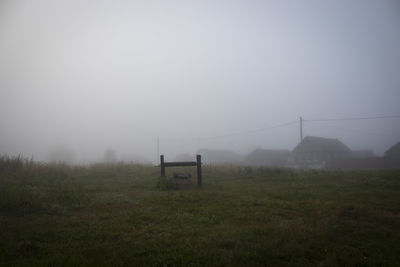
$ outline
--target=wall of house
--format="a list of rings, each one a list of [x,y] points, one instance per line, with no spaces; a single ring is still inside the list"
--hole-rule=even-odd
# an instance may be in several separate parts
[[[395,153],[390,155],[385,156],[384,160],[385,162],[386,167],[391,168],[400,168],[400,155],[399,153]]]
[[[339,169],[344,170],[350,170],[373,169],[382,169],[386,167],[384,158],[380,157],[366,157],[364,158],[342,158],[334,159],[327,161],[326,166],[325,164],[325,169],[331,170],[335,170]]]
[[[293,158],[294,163],[301,164],[326,163],[325,162],[335,159],[346,158],[350,157],[350,153],[338,152],[330,152],[324,151],[322,152],[301,152],[293,153],[295,154]]]

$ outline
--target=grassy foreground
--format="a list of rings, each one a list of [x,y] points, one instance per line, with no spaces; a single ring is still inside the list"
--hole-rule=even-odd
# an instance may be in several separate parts
[[[203,166],[203,189],[170,190],[167,182],[159,179],[159,169],[151,166],[129,165],[95,165],[87,167],[74,167],[59,165],[44,165],[28,162],[15,166],[3,163],[0,167],[0,264],[4,266],[77,266],[81,265],[102,266],[278,266],[284,265],[301,266],[399,266],[400,259],[400,171],[324,172],[226,166]]]

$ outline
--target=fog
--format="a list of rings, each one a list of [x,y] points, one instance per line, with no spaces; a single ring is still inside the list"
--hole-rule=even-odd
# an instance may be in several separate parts
[[[225,149],[244,154],[256,148],[293,149],[299,141],[299,116],[306,120],[400,115],[400,5],[398,1],[369,0],[301,1],[91,1],[27,1],[1,0],[0,5],[0,154],[22,154],[40,161],[51,160],[53,152],[62,147],[76,164],[111,159],[156,163],[158,151],[169,160],[180,154],[194,155],[199,149]],[[379,155],[400,140],[400,118],[362,120],[304,122],[303,135],[337,138],[353,149],[372,149]]]

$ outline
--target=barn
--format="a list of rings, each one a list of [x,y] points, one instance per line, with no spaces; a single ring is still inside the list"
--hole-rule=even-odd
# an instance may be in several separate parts
[[[352,152],[347,146],[337,139],[325,138],[323,137],[307,136],[293,149],[290,159],[291,164],[295,165],[308,167],[313,166],[318,166],[323,167],[325,163],[331,160],[339,159],[348,158],[352,156]]]
[[[207,149],[201,149],[196,153],[202,155],[202,158],[205,163],[214,164],[242,164],[243,160],[243,157],[233,151],[229,150]]]
[[[393,146],[386,151],[384,155],[385,163],[386,166],[390,168],[400,168],[400,142],[399,142]]]

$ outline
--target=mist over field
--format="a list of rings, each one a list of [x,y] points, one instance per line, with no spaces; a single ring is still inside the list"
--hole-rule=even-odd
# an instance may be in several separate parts
[[[378,156],[400,140],[400,118],[394,118],[330,121],[306,121],[315,119],[359,118],[400,115],[400,3],[394,0],[380,1],[367,0],[339,1],[65,1],[24,1],[2,0],[0,4],[0,154],[33,156],[38,161],[49,161],[62,157],[72,163],[85,163],[104,160],[112,162],[119,160],[156,163],[157,157],[157,141],[159,137],[159,152],[170,159],[182,154],[193,155],[201,149],[231,150],[239,154],[246,154],[257,148],[292,150],[299,142],[299,116],[304,117],[303,134],[339,139],[352,149],[372,149]]]

